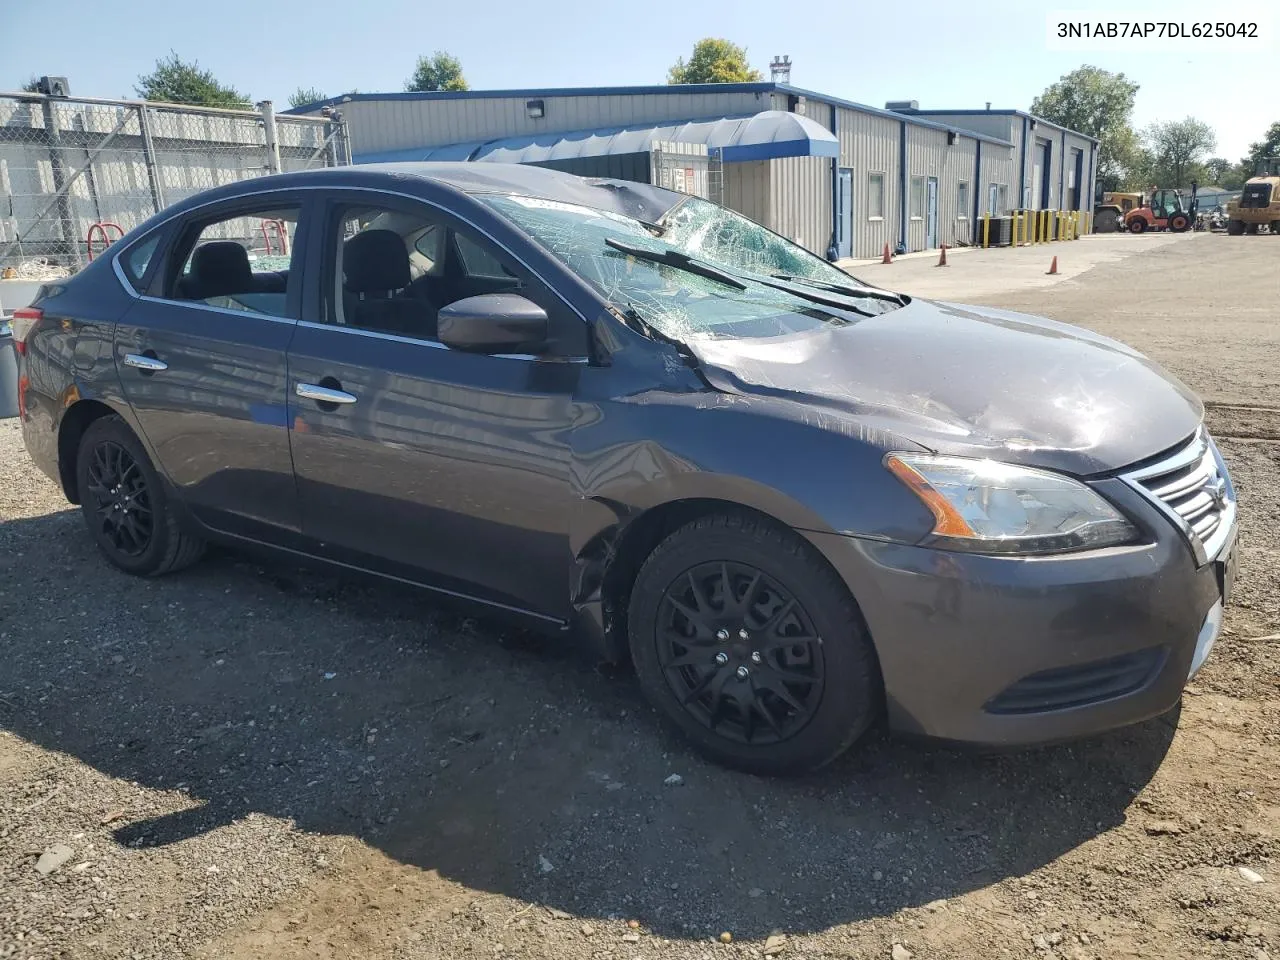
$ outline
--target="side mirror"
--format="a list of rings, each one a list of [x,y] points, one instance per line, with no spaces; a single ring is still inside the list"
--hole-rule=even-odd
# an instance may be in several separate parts
[[[484,294],[459,300],[441,309],[438,314],[438,335],[440,342],[455,350],[479,353],[536,353],[546,345],[548,319],[544,310],[526,298],[516,294]]]

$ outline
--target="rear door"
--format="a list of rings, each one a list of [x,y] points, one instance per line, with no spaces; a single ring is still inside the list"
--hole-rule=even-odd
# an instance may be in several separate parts
[[[322,556],[556,621],[567,617],[569,601],[571,488],[569,435],[574,423],[573,395],[586,353],[586,324],[512,257],[479,232],[437,206],[377,192],[336,192],[325,212],[319,285],[321,322],[301,322],[290,350],[292,445],[305,534]],[[451,351],[435,338],[435,311],[461,297],[502,290],[519,293],[542,305],[550,317],[554,344],[545,356],[495,356]],[[390,253],[379,261],[378,284],[366,283],[356,257],[363,231],[394,229],[409,250],[410,266],[389,267]],[[420,237],[438,237],[424,256]],[[389,284],[374,296],[360,291]]]
[[[146,288],[117,326],[113,345],[120,383],[161,468],[195,516],[210,527],[243,536],[273,540],[301,530],[287,426],[287,386],[286,351],[301,310],[301,254],[309,219],[309,201],[300,194],[274,191],[195,210],[169,231],[170,243]]]

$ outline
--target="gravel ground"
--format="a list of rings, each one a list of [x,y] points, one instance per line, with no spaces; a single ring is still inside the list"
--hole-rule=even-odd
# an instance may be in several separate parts
[[[626,673],[600,672],[574,650],[445,612],[419,594],[220,552],[181,576],[145,582],[108,570],[54,487],[28,465],[14,420],[0,427],[0,958],[90,957],[435,958],[795,958],[1214,957],[1280,960],[1280,597],[1277,581],[1280,507],[1280,338],[1274,329],[1280,244],[1265,238],[1189,237],[1047,287],[984,299],[1090,326],[1146,349],[1203,393],[1241,493],[1244,553],[1226,635],[1175,715],[1090,741],[1014,754],[959,752],[873,735],[864,748],[814,779],[786,782],[749,778],[705,764],[655,721]]]

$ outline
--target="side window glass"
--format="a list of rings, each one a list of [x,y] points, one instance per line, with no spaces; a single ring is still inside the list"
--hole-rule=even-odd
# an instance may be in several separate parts
[[[221,308],[280,317],[287,316],[287,289],[294,248],[294,240],[300,211],[298,207],[284,207],[244,213],[202,224],[166,294],[169,299],[198,302]]]
[[[348,205],[340,208],[336,218],[335,245],[330,254],[334,267],[324,285],[330,302],[329,319],[334,324],[425,340],[437,340],[437,311],[448,302],[448,279],[444,254],[445,227],[420,214],[376,206]]]
[[[462,234],[455,234],[455,240],[459,258],[463,271],[468,278],[514,281],[518,278],[510,271],[490,252]]]
[[[157,232],[135,244],[122,254],[120,262],[126,274],[132,282],[135,288],[140,288],[142,281],[158,247],[161,233]]]

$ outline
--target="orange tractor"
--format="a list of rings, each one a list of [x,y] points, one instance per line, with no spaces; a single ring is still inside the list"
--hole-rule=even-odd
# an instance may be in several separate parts
[[[1124,220],[1125,228],[1132,233],[1141,233],[1153,229],[1166,229],[1172,232],[1184,232],[1194,227],[1197,209],[1197,184],[1192,183],[1189,204],[1185,204],[1182,191],[1174,189],[1155,190],[1150,194],[1149,202],[1127,213]]]

